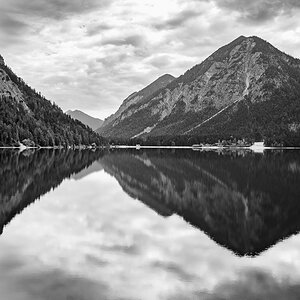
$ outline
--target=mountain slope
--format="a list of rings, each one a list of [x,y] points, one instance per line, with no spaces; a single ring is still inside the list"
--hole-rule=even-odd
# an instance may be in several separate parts
[[[6,66],[2,57],[0,57],[0,146],[17,146],[21,141],[29,145],[51,146],[56,145],[64,146],[96,143],[98,145],[103,144],[103,139],[91,129],[80,122],[63,113],[63,111],[55,104],[47,100],[40,94],[26,84],[22,79],[17,76]]]
[[[137,105],[141,105],[147,101],[153,94],[160,90],[164,88],[176,78],[169,74],[164,74],[157,79],[153,82],[138,92],[133,93],[125,99],[120,107],[115,114],[112,115],[105,119],[102,127],[97,130],[101,135],[105,135],[107,136],[111,135],[114,128],[120,121],[123,117],[123,113],[129,110],[133,107]]]
[[[164,88],[156,92],[145,102],[134,104],[122,111],[109,131],[99,131],[106,136],[124,138],[155,136],[194,135],[203,137],[214,135],[219,138],[230,136],[282,141],[291,144],[300,143],[300,61],[280,51],[265,41],[257,37],[241,37],[219,49],[200,64],[195,66],[183,75],[173,81]]]
[[[74,119],[78,120],[87,126],[88,126],[94,130],[95,130],[102,126],[103,122],[104,121],[98,118],[95,118],[79,110],[69,110],[65,112]]]

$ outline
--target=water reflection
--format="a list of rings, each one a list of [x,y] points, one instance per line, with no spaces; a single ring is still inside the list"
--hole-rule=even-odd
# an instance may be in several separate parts
[[[300,165],[299,156],[296,152],[255,154],[249,153],[201,153],[189,151],[163,152],[153,151],[133,151],[96,152],[88,151],[42,151],[22,153],[7,151],[0,152],[0,178],[1,226],[9,222],[0,238],[0,289],[2,297],[9,300],[124,299],[162,300],[177,299],[300,299],[300,235],[289,236],[299,231],[298,208]],[[23,208],[41,196],[40,200],[26,209]],[[284,238],[273,247],[269,246]],[[269,247],[268,251],[260,252]]]
[[[90,174],[102,170],[115,177],[125,192],[131,197],[139,200],[163,217],[169,217],[175,213],[181,216],[189,223],[208,234],[213,240],[240,255],[257,255],[277,242],[300,231],[299,213],[300,209],[300,155],[296,152],[267,152],[263,155],[246,152],[226,153],[182,151],[117,151],[110,152],[92,151],[40,151],[20,153],[4,149],[0,154],[0,191],[1,209],[0,222],[1,230],[17,214],[42,195],[55,188],[66,178],[71,177],[77,181]]]
[[[9,149],[2,149],[0,152],[0,231],[2,234],[3,228],[15,215],[19,213],[27,206],[46,193],[60,185],[64,178],[68,178],[72,175],[78,173],[88,167],[103,154],[100,152],[87,151],[43,150],[37,151],[31,150],[25,151],[20,153]]]
[[[104,170],[115,177],[126,193],[132,197],[140,200],[163,216],[167,217],[175,213],[181,216],[188,222],[205,232],[218,243],[230,249],[239,255],[257,255],[278,241],[298,232],[300,228],[299,214],[300,210],[300,155],[296,152],[268,152],[264,155],[243,152],[237,153],[216,153],[212,152],[200,153],[178,151],[174,153],[157,151],[137,152],[123,151],[104,156],[101,160]]]

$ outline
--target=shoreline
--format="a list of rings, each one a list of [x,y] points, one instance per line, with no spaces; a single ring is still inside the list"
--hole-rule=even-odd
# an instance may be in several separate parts
[[[204,150],[250,150],[254,151],[273,150],[300,150],[300,147],[263,147],[241,146],[199,146],[195,147],[191,146],[159,146],[149,145],[145,146],[141,145],[136,146],[118,145],[115,145],[107,147],[107,146],[91,148],[85,147],[66,148],[62,147],[55,146],[55,147],[50,146],[40,147],[18,147],[10,146],[0,147],[0,149],[13,149],[22,150],[37,149],[35,150],[44,149],[54,149],[59,150],[63,149],[74,150],[78,150],[113,149],[138,149],[136,150],[143,149],[181,149]]]
[[[115,146],[111,146],[108,148],[117,149],[168,149],[179,149],[206,150],[250,150],[254,151],[265,150],[300,150],[300,147],[264,147],[240,146],[242,147],[236,146],[201,146],[197,147],[189,146],[141,146],[143,145],[137,146],[117,145],[113,145]]]

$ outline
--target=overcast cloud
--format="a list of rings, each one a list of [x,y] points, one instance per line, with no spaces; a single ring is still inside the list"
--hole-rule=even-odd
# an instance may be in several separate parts
[[[300,58],[300,0],[170,0],[37,0],[0,0],[0,51],[9,66],[29,84],[64,109],[80,109],[94,116],[104,118],[115,111],[128,95],[148,84],[164,73],[169,73],[175,76],[179,76],[194,65],[200,62],[221,46],[242,35],[248,36],[255,35],[267,40],[280,49],[296,57]]]

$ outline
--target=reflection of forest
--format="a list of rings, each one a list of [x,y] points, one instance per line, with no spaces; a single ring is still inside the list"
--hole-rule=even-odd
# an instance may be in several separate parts
[[[79,151],[51,150],[41,150],[33,152],[24,152],[20,153],[17,151],[1,149],[0,154],[0,227],[1,233],[4,227],[16,214],[21,212],[24,208],[44,194],[55,188],[61,183],[63,179],[79,172],[90,165],[102,155],[102,152],[95,152],[87,150]]]
[[[211,238],[240,255],[256,255],[280,240],[300,230],[300,201],[299,197],[300,193],[300,156],[297,152],[256,154],[250,153],[245,155],[223,154],[210,152],[204,153],[198,153],[186,151],[168,152],[147,151],[147,152],[118,151],[112,154],[104,156],[101,160],[104,170],[116,178],[124,190],[131,196],[140,200],[163,216],[170,216],[173,212],[180,215],[188,222],[206,232]]]
[[[79,180],[92,172],[96,172],[102,169],[116,178],[126,193],[141,201],[161,215],[167,217],[175,213],[181,216],[188,222],[207,233],[215,241],[241,255],[256,255],[282,239],[300,231],[300,183],[300,155],[296,152],[256,154],[250,153],[244,155],[207,152],[201,153],[190,151],[163,152],[154,151],[121,151],[107,152],[83,150],[84,151],[46,150],[19,153],[11,150],[0,150],[0,214],[1,230],[14,216],[39,197],[58,186],[64,178],[71,177]]]

